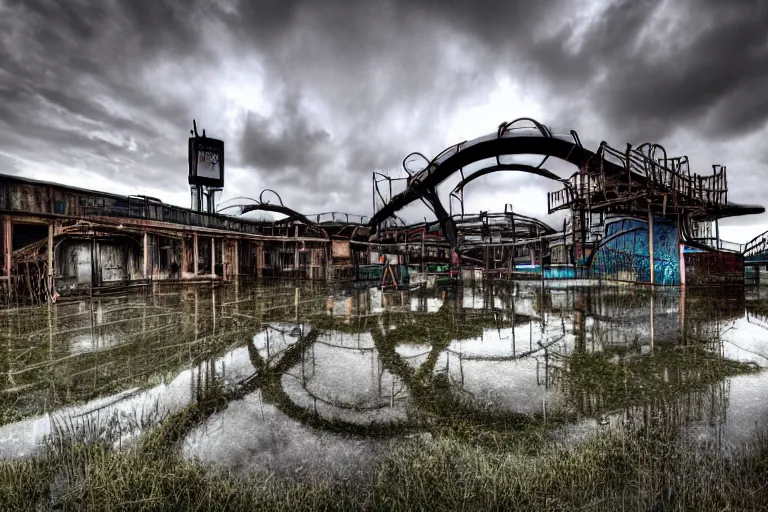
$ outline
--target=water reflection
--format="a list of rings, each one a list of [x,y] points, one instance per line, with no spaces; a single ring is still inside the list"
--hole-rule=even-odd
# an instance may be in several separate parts
[[[749,369],[768,366],[768,297],[723,290],[645,290],[632,287],[544,288],[539,282],[486,284],[441,290],[385,293],[375,288],[347,289],[242,286],[217,289],[184,289],[157,295],[98,300],[2,312],[0,334],[8,356],[0,361],[4,375],[3,404],[30,418],[0,427],[0,456],[11,457],[30,453],[56,420],[118,429],[122,438],[187,405],[215,384],[222,387],[230,402],[191,432],[185,442],[185,454],[231,466],[304,473],[331,470],[344,475],[358,471],[376,450],[395,439],[461,420],[485,428],[546,421],[560,434],[574,440],[606,428],[687,428],[688,434],[725,443],[744,439],[768,419],[768,372]]]

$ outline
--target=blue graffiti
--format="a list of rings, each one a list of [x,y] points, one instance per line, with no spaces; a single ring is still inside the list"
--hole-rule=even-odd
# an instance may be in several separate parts
[[[620,273],[628,273],[634,281],[650,282],[650,265],[647,221],[642,219],[625,218],[606,225],[605,239],[617,234],[615,238],[601,246],[594,258],[592,271],[598,275],[617,278]],[[664,218],[653,218],[653,263],[655,282],[664,285],[680,285],[680,263],[677,224]]]

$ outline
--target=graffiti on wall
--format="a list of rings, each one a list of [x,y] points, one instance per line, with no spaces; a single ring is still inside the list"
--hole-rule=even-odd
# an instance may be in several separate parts
[[[640,282],[650,282],[650,266],[648,228],[646,220],[633,218],[623,218],[607,224],[604,237],[605,243],[601,245],[592,263],[592,273],[601,276]],[[680,261],[677,228],[676,222],[661,218],[653,218],[653,251],[654,281],[659,284],[668,285],[680,285]]]

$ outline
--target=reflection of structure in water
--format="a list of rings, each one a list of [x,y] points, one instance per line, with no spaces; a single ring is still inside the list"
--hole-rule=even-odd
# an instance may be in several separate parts
[[[299,363],[286,371],[281,381],[286,394],[297,405],[309,409],[328,420],[336,420],[353,423],[383,423],[406,420],[404,402],[408,396],[407,390],[401,380],[384,368],[370,333],[346,333],[335,331],[326,331],[321,333],[313,344],[302,352]]]

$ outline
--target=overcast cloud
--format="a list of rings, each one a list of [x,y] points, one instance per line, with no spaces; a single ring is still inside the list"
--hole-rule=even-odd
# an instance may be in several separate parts
[[[699,0],[653,1],[546,0],[533,2],[404,0],[360,2],[323,1],[169,0],[82,1],[0,0],[0,172],[124,193],[145,193],[188,207],[186,142],[193,117],[210,135],[226,140],[227,181],[224,197],[257,196],[264,187],[278,190],[287,205],[307,213],[332,210],[371,214],[371,171],[399,174],[401,159],[414,150],[431,157],[448,145],[494,131],[501,121],[532,116],[559,131],[577,130],[585,144],[594,148],[603,139],[620,148],[627,142],[657,141],[672,154],[689,154],[695,172],[708,173],[714,163],[728,165],[731,201],[765,204],[763,179],[768,169],[768,31],[768,2]],[[508,174],[480,178],[466,189],[467,210],[500,209],[512,202],[517,211],[540,216],[547,212],[545,191],[554,187],[538,178]],[[759,216],[732,220],[733,233],[747,238],[768,222]],[[550,169],[568,175],[573,170],[553,163]]]

